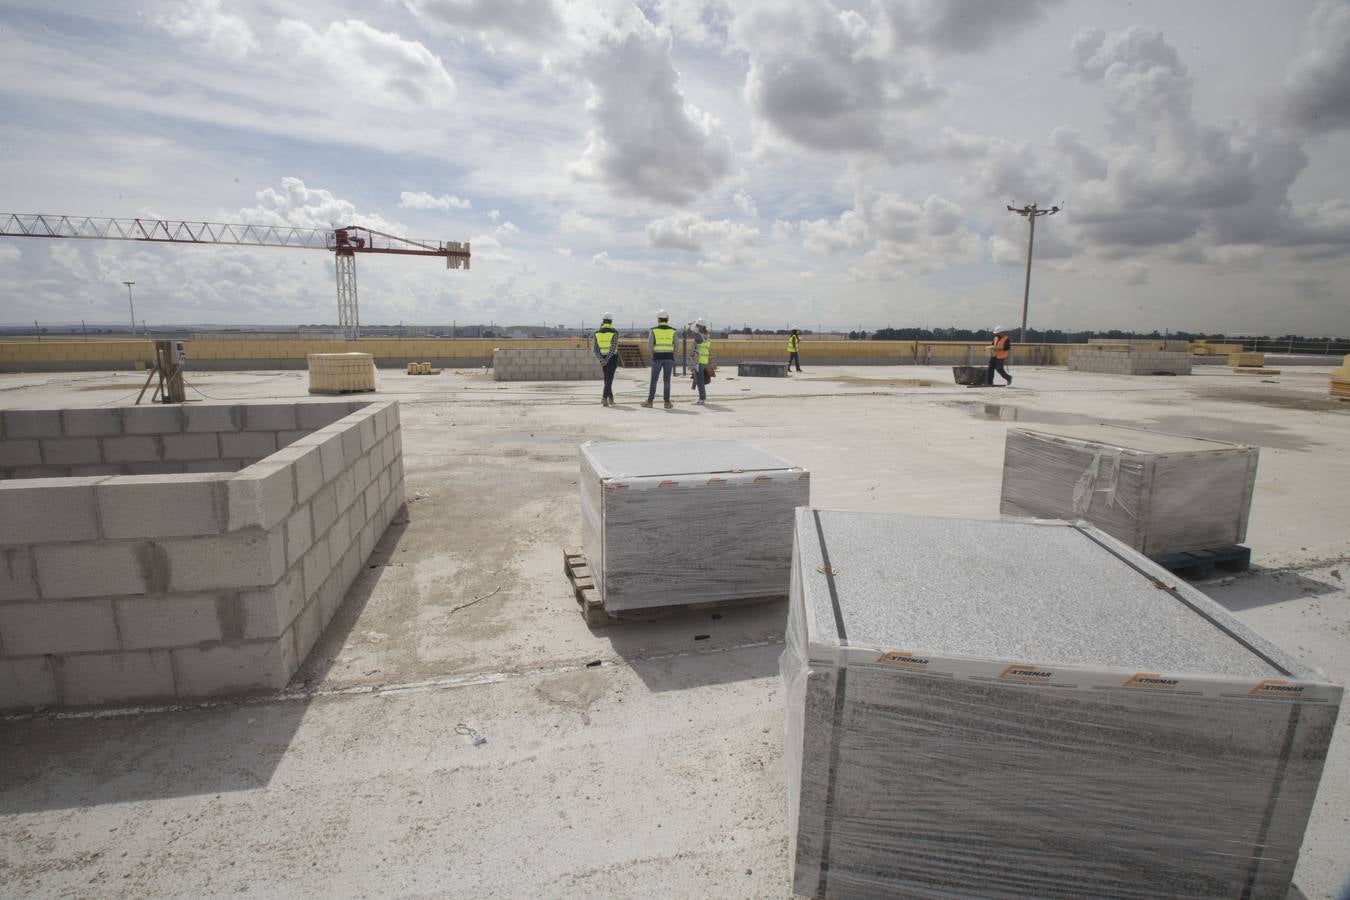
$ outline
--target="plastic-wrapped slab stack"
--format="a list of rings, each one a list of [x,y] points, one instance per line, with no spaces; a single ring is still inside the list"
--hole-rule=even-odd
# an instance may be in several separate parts
[[[1260,450],[1254,447],[1115,426],[1066,426],[1051,432],[1017,428],[1007,431],[1000,510],[1005,516],[1085,520],[1148,555],[1222,547],[1244,541]]]
[[[611,614],[709,602],[785,597],[788,591],[794,508],[809,503],[809,473],[744,442],[725,440],[583,443],[580,484],[584,549],[605,610]]]
[[[1331,396],[1343,399],[1350,399],[1350,354],[1344,357],[1342,366],[1332,370],[1329,388]]]
[[[1095,528],[1048,522],[995,522],[801,510],[797,511],[787,645],[781,661],[786,691],[790,828],[795,893],[816,897],[1112,898],[1286,897],[1339,708],[1341,691],[1241,625],[1217,604]]]

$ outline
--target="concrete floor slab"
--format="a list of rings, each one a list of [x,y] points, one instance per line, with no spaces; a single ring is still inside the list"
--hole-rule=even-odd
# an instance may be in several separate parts
[[[1111,421],[1262,446],[1248,537],[1255,565],[1249,573],[1200,585],[1264,636],[1342,683],[1350,676],[1349,404],[1326,399],[1327,369],[1301,368],[1266,381],[1206,367],[1189,377],[1125,377],[1017,367],[1012,389],[952,385],[950,367],[819,367],[787,379],[717,378],[705,407],[693,407],[687,380],[677,380],[675,410],[643,409],[647,372],[621,369],[615,386],[620,406],[603,408],[593,383],[494,383],[481,369],[419,377],[381,370],[377,397],[400,399],[408,502],[284,695],[241,703],[0,720],[0,880],[20,895],[195,896],[214,894],[373,896],[437,894],[774,897],[788,894],[781,695],[776,666],[785,617],[783,604],[686,615],[592,632],[584,626],[562,571],[561,547],[580,542],[576,445],[584,440],[741,438],[812,472],[812,503],[822,507],[996,519],[1005,429],[1011,424]],[[1350,875],[1350,712],[1343,710],[1295,881],[1308,898],[1331,898]],[[130,404],[141,380],[132,373],[0,375],[0,399],[10,408]],[[304,372],[189,373],[189,396],[211,402],[307,398]]]

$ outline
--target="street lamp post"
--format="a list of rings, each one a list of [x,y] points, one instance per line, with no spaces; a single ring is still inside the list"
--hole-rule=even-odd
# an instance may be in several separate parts
[[[1019,336],[1019,343],[1024,343],[1026,334],[1029,298],[1029,292],[1035,225],[1036,219],[1042,216],[1052,215],[1060,211],[1060,207],[1056,206],[1043,210],[1037,208],[1037,204],[1034,203],[1019,209],[1011,206],[1007,206],[1008,211],[1021,215],[1028,220],[1029,228],[1029,234],[1027,258],[1024,288],[1024,298]]]
[[[135,336],[135,325],[134,304],[132,300],[132,293],[131,288],[135,281],[123,281],[122,283],[127,287],[130,310],[131,326],[131,334],[134,339]]]

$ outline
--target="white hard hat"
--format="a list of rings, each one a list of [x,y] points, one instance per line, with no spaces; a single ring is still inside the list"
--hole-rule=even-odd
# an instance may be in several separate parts
[[[708,324],[705,318],[700,317],[695,320],[695,325],[705,326]]]
[[[994,333],[1003,333],[1007,330],[1002,326],[996,326],[993,330]]]
[[[660,309],[658,312],[658,318],[668,318],[669,316],[668,311],[664,309]]]
[[[602,314],[602,321],[611,321],[612,317],[611,313],[607,312]]]

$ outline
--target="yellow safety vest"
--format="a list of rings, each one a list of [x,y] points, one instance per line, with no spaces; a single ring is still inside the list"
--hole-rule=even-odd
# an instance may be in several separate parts
[[[595,333],[595,339],[599,349],[602,354],[608,354],[614,339],[616,332],[613,328],[604,329],[603,328]]]
[[[654,345],[654,352],[663,353],[673,353],[675,349],[675,340],[676,330],[671,326],[664,324],[658,324],[651,329]]]
[[[711,339],[706,338],[697,345],[697,359],[699,365],[708,365],[710,362],[711,348]]]
[[[793,353],[798,352],[798,336],[793,335],[788,337],[787,345],[789,352]]]

